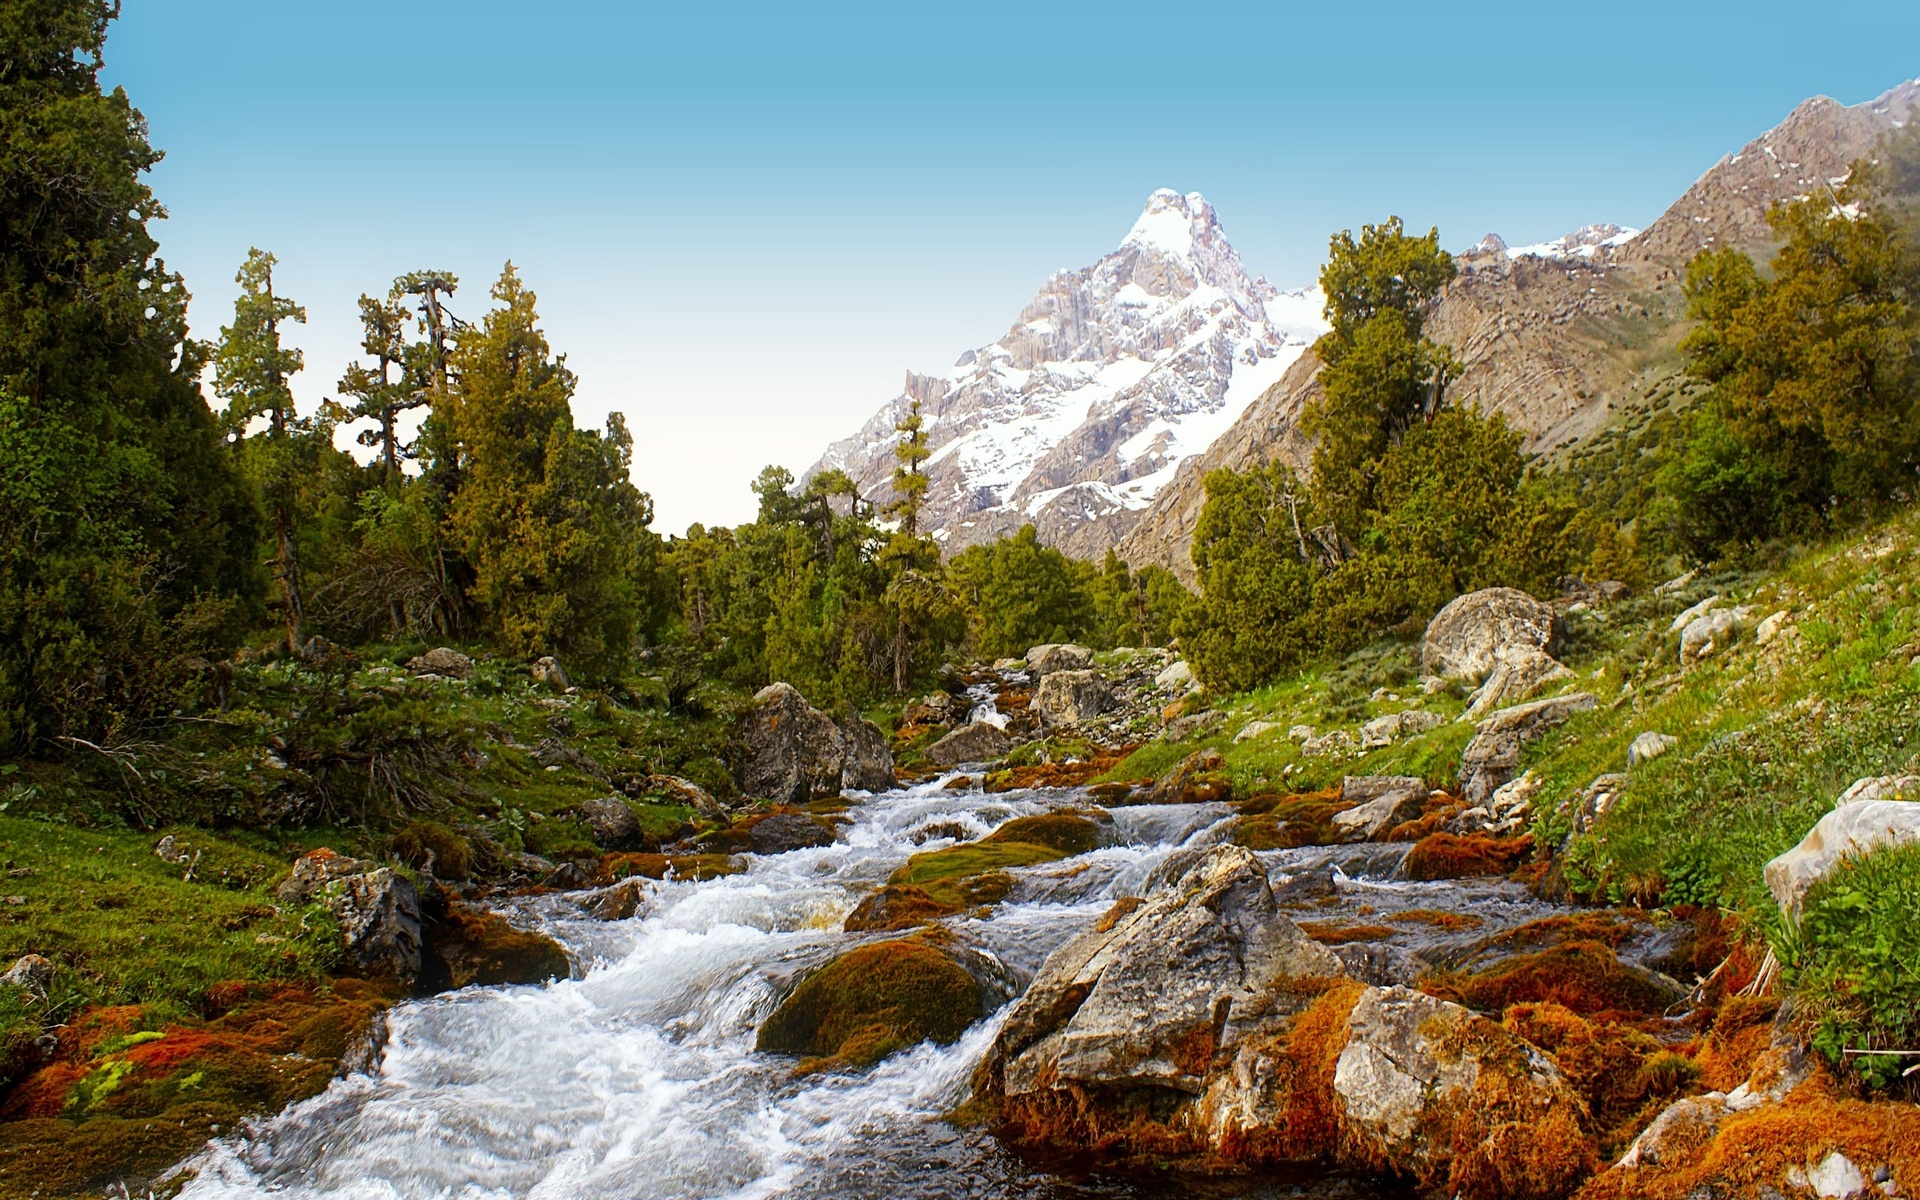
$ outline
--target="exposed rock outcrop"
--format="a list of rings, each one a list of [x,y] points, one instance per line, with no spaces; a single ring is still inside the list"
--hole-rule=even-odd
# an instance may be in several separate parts
[[[986,763],[1002,758],[1013,749],[1013,741],[1002,729],[985,722],[974,722],[954,730],[928,746],[924,753],[928,761],[943,767],[953,767],[965,763]]]
[[[1579,692],[1502,709],[1479,723],[1475,735],[1462,753],[1459,775],[1463,798],[1470,804],[1481,804],[1517,774],[1522,747],[1578,713],[1596,708],[1596,700],[1590,693]]]
[[[1099,672],[1091,670],[1061,670],[1052,673],[1043,678],[1033,694],[1032,707],[1046,728],[1076,725],[1093,719],[1105,712],[1111,702],[1111,688]]]
[[[801,803],[855,789],[877,791],[893,786],[892,759],[884,734],[871,723],[854,714],[839,722],[809,705],[797,690],[785,683],[773,683],[756,694],[751,709],[737,729],[732,750],[734,777],[744,795],[784,803]]]
[[[1429,793],[1424,781],[1416,777],[1370,776],[1348,776],[1343,780],[1341,799],[1355,806],[1333,815],[1330,821],[1342,842],[1359,842],[1373,839],[1402,823],[1418,818]]]
[[[321,849],[310,852],[295,861],[291,875],[278,888],[277,897],[286,904],[324,903],[339,925],[349,963],[368,975],[389,976],[409,985],[420,976],[422,965],[421,901],[413,884],[390,869]]]
[[[1797,917],[1804,896],[1845,858],[1857,857],[1879,847],[1920,841],[1920,778],[1903,776],[1862,779],[1850,786],[1835,805],[1796,846],[1768,862],[1763,873],[1770,892],[1784,911]]]
[[[1036,681],[1057,671],[1084,671],[1092,668],[1094,661],[1094,652],[1088,647],[1068,643],[1037,645],[1029,649],[1025,658],[1028,671]]]
[[[1555,650],[1562,633],[1560,618],[1552,606],[1514,588],[1495,587],[1463,595],[1446,604],[1429,622],[1422,640],[1421,661],[1423,671],[1446,678],[1485,680],[1508,658],[1524,658],[1530,651],[1546,655]]]

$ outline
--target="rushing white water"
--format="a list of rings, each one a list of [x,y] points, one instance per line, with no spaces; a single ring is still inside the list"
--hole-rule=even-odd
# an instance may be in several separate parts
[[[652,887],[642,912],[626,922],[594,922],[563,896],[521,901],[513,915],[558,937],[576,958],[578,978],[541,987],[475,988],[405,1004],[391,1012],[389,1042],[374,1072],[340,1078],[323,1094],[218,1142],[186,1166],[197,1174],[182,1195],[197,1200],[255,1197],[474,1200],[634,1200],[791,1195],[845,1197],[1176,1195],[1167,1185],[1054,1175],[1006,1156],[984,1133],[958,1131],[939,1119],[965,1097],[970,1073],[992,1041],[1002,1014],[983,1020],[951,1047],[919,1046],[863,1073],[795,1074],[791,1060],[754,1053],[755,1031],[793,977],[858,939],[839,930],[850,908],[916,851],[949,843],[914,838],[945,822],[977,837],[1007,819],[1084,798],[1056,793],[995,795],[946,791],[938,783],[868,798],[833,846],[752,858],[746,873],[701,882],[665,881]],[[1192,806],[1116,809],[1109,845],[1084,856],[1017,871],[1015,889],[989,917],[960,919],[957,930],[1000,960],[1023,986],[1047,955],[1123,895],[1137,895],[1169,853],[1219,840],[1226,807]],[[1272,854],[1275,882],[1333,871],[1330,894],[1376,889],[1370,900],[1413,908],[1426,886],[1352,880],[1341,871],[1390,875],[1398,859],[1376,848]],[[1348,1194],[1344,1187],[1317,1180],[1313,1195]],[[1513,894],[1487,894],[1486,903],[1510,906]],[[1260,1194],[1293,1194],[1269,1181]]]

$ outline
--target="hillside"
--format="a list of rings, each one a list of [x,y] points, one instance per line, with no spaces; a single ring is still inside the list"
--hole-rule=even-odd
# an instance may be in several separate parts
[[[1678,285],[1689,257],[1711,244],[1759,249],[1767,243],[1766,210],[1843,176],[1880,134],[1912,112],[1920,98],[1920,80],[1850,108],[1822,96],[1799,105],[1782,123],[1713,166],[1653,224],[1633,238],[1583,255],[1509,257],[1501,247],[1481,245],[1460,257],[1461,274],[1443,295],[1427,326],[1433,338],[1452,347],[1466,369],[1448,392],[1453,402],[1500,414],[1527,433],[1529,452],[1550,454],[1567,449],[1638,405],[1675,374],[1684,303]],[[1204,498],[1205,473],[1278,459],[1303,468],[1311,448],[1296,428],[1301,408],[1315,393],[1316,362],[1309,353],[1255,401],[1206,451],[1185,461],[1117,545],[1122,557],[1137,566],[1156,562],[1191,580],[1188,549]]]

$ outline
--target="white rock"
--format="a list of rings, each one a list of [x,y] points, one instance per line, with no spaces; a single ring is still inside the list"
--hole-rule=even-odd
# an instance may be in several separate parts
[[[1697,570],[1690,570],[1680,576],[1654,587],[1653,592],[1657,595],[1668,595],[1680,591],[1689,585],[1698,575]]]
[[[1678,633],[1693,621],[1709,612],[1723,600],[1719,594],[1714,594],[1683,611],[1674,618],[1668,629],[1668,633]]]
[[[1680,657],[1683,663],[1695,662],[1710,656],[1729,642],[1745,625],[1752,610],[1744,605],[1730,610],[1717,610],[1692,620],[1682,629],[1680,637]]]
[[[1164,691],[1182,694],[1196,690],[1197,684],[1191,666],[1184,660],[1178,660],[1157,674],[1154,680],[1156,686]]]
[[[1794,1186],[1809,1188],[1824,1200],[1843,1200],[1867,1190],[1867,1181],[1860,1169],[1842,1153],[1835,1151],[1829,1153],[1821,1162],[1810,1170],[1796,1167],[1788,1172],[1787,1181]]]
[[[1463,719],[1476,721],[1499,708],[1521,703],[1535,696],[1550,684],[1575,678],[1575,673],[1551,656],[1533,646],[1522,646],[1507,653],[1500,659],[1470,702]]]
[[[1858,780],[1842,792],[1836,803],[1837,807],[1859,802],[1887,800],[1898,801],[1920,800],[1920,775],[1869,777]]]
[[[1421,667],[1429,674],[1478,680],[1486,678],[1501,660],[1525,648],[1551,652],[1561,635],[1560,621],[1552,606],[1514,588],[1489,588],[1455,598],[1435,615],[1422,636]]]
[[[1783,910],[1796,919],[1805,894],[1845,858],[1859,856],[1877,848],[1920,841],[1920,803],[1907,800],[1853,798],[1846,801],[1824,816],[1798,845],[1770,861],[1763,872],[1768,888]],[[1865,795],[1873,784],[1892,791],[1899,780],[1862,780],[1847,791]]]
[[[1249,723],[1236,733],[1233,740],[1236,744],[1254,740],[1280,728],[1277,723],[1257,720]]]
[[[1789,614],[1784,610],[1773,613],[1762,620],[1756,628],[1754,638],[1756,645],[1764,646],[1769,644],[1784,631],[1790,619]]]
[[[1628,749],[1627,760],[1629,769],[1666,753],[1678,743],[1678,737],[1655,731],[1645,731],[1635,737]]]
[[[1534,799],[1544,786],[1544,781],[1530,770],[1493,791],[1489,801],[1492,812],[1503,817],[1524,809],[1530,808]]]
[[[1366,723],[1361,730],[1361,748],[1366,749],[1381,748],[1392,744],[1400,738],[1426,731],[1446,723],[1440,715],[1418,710],[1406,710],[1376,718]]]
[[[1316,736],[1317,731],[1313,726],[1302,724],[1296,724],[1288,729],[1288,738],[1293,741],[1304,742],[1313,740]]]

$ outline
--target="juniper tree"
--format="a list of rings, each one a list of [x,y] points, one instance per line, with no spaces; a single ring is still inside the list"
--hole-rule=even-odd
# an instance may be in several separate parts
[[[302,351],[282,344],[282,322],[305,323],[306,309],[275,291],[272,271],[278,260],[271,254],[254,247],[235,278],[242,288],[235,302],[233,324],[222,328],[213,355],[216,393],[228,402],[222,421],[255,479],[274,529],[273,572],[279,586],[287,648],[294,653],[302,646],[305,609],[296,544],[297,492],[304,454],[316,436],[330,442],[331,424],[323,417],[319,426],[299,419],[289,380],[304,367]],[[268,423],[264,434],[249,436],[249,425],[264,416]]]

